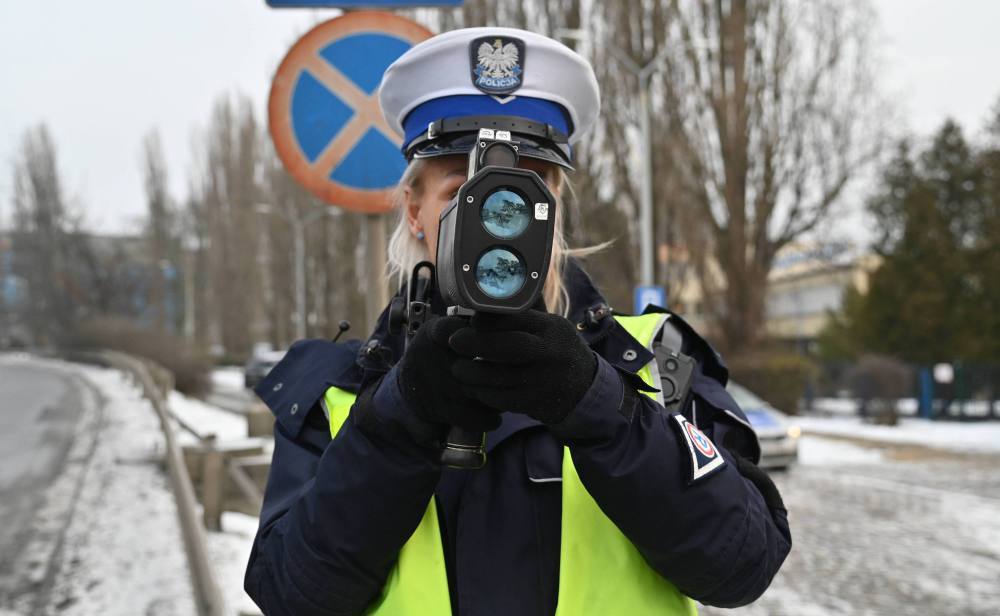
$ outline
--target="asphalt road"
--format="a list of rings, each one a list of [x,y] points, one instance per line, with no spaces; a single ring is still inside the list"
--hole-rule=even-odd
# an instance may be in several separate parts
[[[131,380],[116,371],[21,355],[0,355],[0,616],[108,615],[185,616],[196,613],[174,498],[162,466],[163,436],[157,415]]]
[[[805,464],[775,475],[790,514],[794,545],[792,553],[764,597],[751,606],[734,610],[702,609],[703,616],[821,616],[846,615],[883,616],[992,615],[1000,614],[1000,456],[947,454],[896,447],[864,447],[809,437],[806,446],[826,448],[827,453],[815,464]]]
[[[1000,606],[1000,456],[947,454],[911,448],[862,446],[813,437],[803,438],[803,464],[775,476],[789,509],[795,547],[767,593],[754,605],[733,610],[702,608],[702,616],[875,616],[996,615]],[[0,614],[13,605],[19,614],[34,613],[27,605],[51,605],[54,569],[81,482],[75,470],[94,458],[95,433],[101,423],[102,401],[82,379],[54,364],[22,364],[0,361]],[[114,470],[117,482],[124,484],[128,473],[142,475],[130,485],[151,486],[153,469],[131,463]],[[124,454],[114,452],[103,465],[109,467]],[[153,498],[129,486],[124,494]],[[163,518],[173,520],[165,496]],[[133,425],[123,425],[123,434],[135,433]],[[93,480],[104,485],[112,474]],[[97,520],[78,522],[91,529]],[[143,511],[139,519],[151,519],[151,513]],[[167,589],[166,596],[185,594]]]
[[[43,591],[48,578],[53,551],[58,547],[60,531],[66,526],[75,496],[71,488],[59,506],[53,507],[47,497],[55,482],[61,475],[71,451],[81,452],[81,448],[76,447],[78,423],[84,409],[96,409],[94,393],[71,371],[52,366],[0,362],[0,521],[0,606],[7,604],[12,598]],[[43,509],[49,519],[39,519]],[[83,443],[83,456],[87,453],[87,443]]]

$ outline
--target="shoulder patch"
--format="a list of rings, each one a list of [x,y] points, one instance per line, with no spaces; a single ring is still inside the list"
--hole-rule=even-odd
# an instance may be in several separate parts
[[[690,472],[687,483],[690,484],[705,478],[725,466],[726,462],[716,445],[700,430],[682,415],[674,414],[670,416],[682,442],[686,445],[690,458]]]

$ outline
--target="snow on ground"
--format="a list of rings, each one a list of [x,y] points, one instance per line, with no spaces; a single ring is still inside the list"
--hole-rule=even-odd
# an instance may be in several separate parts
[[[1000,482],[999,455],[956,456],[942,455],[895,458],[887,447],[884,460],[865,463],[853,456],[866,447],[805,435],[799,445],[803,463],[773,476],[787,505],[793,542],[791,553],[766,593],[752,605],[735,609],[703,608],[700,616],[923,616],[945,614],[996,616],[1000,602]],[[829,458],[844,455],[843,465]],[[809,460],[818,455],[822,465]]]
[[[175,503],[163,464],[164,443],[158,418],[137,387],[116,370],[45,361],[77,371],[101,393],[91,413],[81,404],[80,434],[70,451],[64,473],[53,485],[45,507],[39,513],[40,523],[44,525],[47,511],[58,499],[74,498],[73,508],[52,561],[53,585],[43,605],[35,605],[32,614],[67,613],[75,616],[118,615],[188,616],[196,613]],[[45,527],[35,532],[36,538],[45,536]]]
[[[209,554],[226,602],[227,613],[235,616],[245,614],[259,614],[259,610],[243,589],[243,577],[258,523],[258,518],[234,512],[224,512],[222,516],[222,532],[207,532]],[[170,394],[168,402],[171,412],[203,435],[215,434],[220,445],[248,441],[246,417],[239,416],[197,399],[187,397],[175,391]],[[195,438],[189,432],[177,428],[179,438],[183,444],[194,444]],[[254,439],[262,442],[267,453],[273,445],[269,439]]]
[[[806,432],[817,435],[844,436],[886,443],[916,445],[945,450],[957,453],[1000,453],[1000,422],[960,422],[934,421],[912,418],[902,418],[897,426],[885,426],[868,424],[855,417],[837,417],[833,418],[801,416],[795,418],[795,422]]]
[[[244,378],[244,367],[224,366],[213,370],[211,376],[212,383],[215,390],[235,390],[242,391],[245,385]]]
[[[883,459],[883,455],[879,450],[863,447],[842,441],[807,435],[800,438],[799,445],[799,464],[807,466],[836,466],[880,463]]]
[[[209,554],[225,599],[228,612],[233,615],[258,614],[261,612],[243,589],[243,581],[252,543],[258,524],[258,518],[235,512],[224,512],[222,516],[222,532],[207,532]]]
[[[220,409],[215,406],[195,398],[188,397],[176,391],[171,391],[168,400],[168,406],[174,415],[188,425],[192,427],[202,436],[213,434],[221,441],[243,440],[247,438],[247,422],[246,418]],[[194,437],[189,432],[178,427],[178,436],[182,444],[189,444],[195,441]]]

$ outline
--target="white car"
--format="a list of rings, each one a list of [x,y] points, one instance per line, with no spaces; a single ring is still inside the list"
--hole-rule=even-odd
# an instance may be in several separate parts
[[[762,452],[759,466],[763,468],[785,469],[798,461],[798,442],[802,431],[799,427],[791,423],[788,417],[739,384],[729,381],[726,388],[746,415],[757,434]]]

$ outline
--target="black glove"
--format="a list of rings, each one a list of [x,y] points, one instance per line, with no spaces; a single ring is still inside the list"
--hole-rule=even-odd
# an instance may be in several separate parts
[[[574,409],[592,384],[596,373],[597,360],[593,353],[578,335],[575,326],[564,317],[534,310],[508,316],[477,312],[472,318],[471,326],[457,330],[449,338],[450,347],[464,358],[453,363],[452,374],[462,387],[465,394],[495,409],[526,414],[546,424],[559,423]]]
[[[397,382],[401,394],[416,415],[427,422],[457,426],[470,430],[483,432],[496,429],[500,424],[500,417],[497,411],[476,400],[464,395],[452,376],[453,365],[461,358],[448,345],[449,336],[468,325],[467,319],[458,317],[441,317],[426,322],[417,332],[409,344],[400,362]]]

